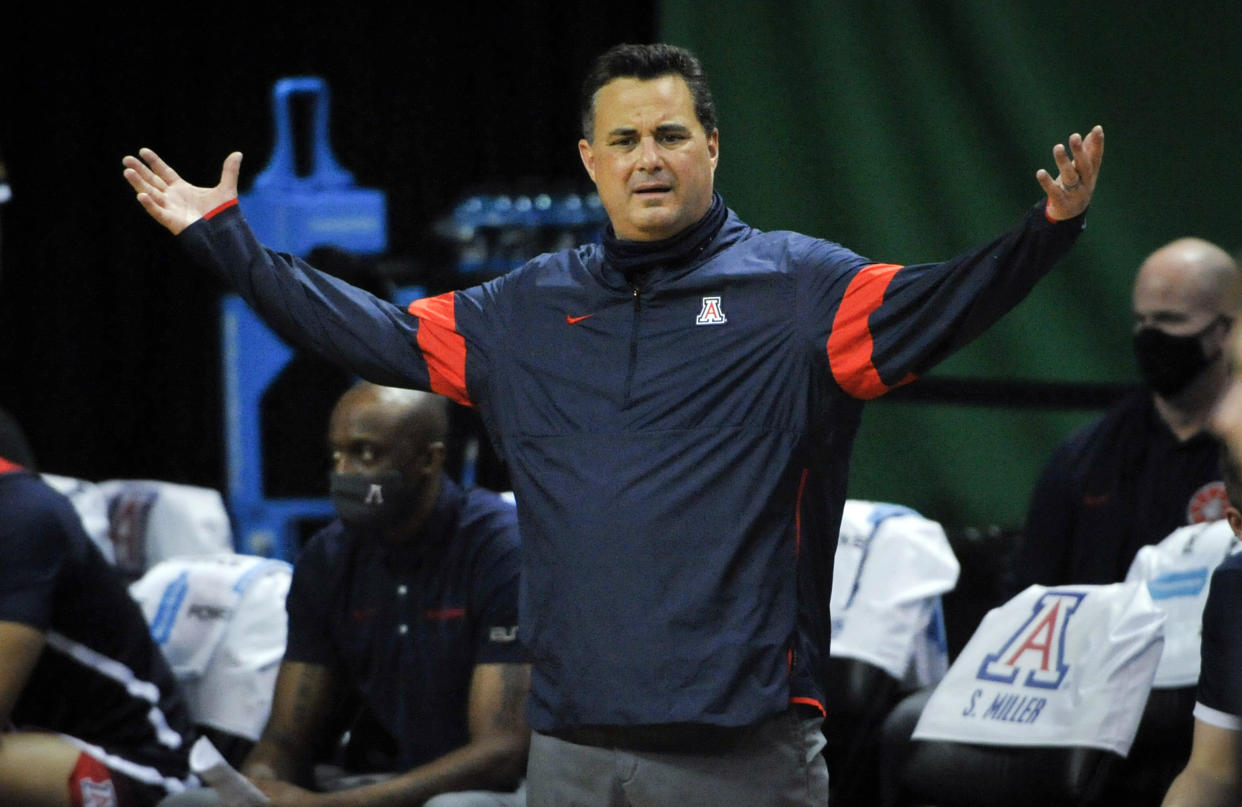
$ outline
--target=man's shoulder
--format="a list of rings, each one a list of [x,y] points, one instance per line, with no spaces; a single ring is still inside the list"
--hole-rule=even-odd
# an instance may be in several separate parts
[[[330,565],[342,559],[348,552],[354,541],[340,519],[335,519],[311,535],[299,551],[295,567],[300,569],[305,566],[326,564]]]
[[[1119,438],[1134,430],[1148,431],[1155,413],[1150,393],[1142,389],[1136,389],[1126,393],[1098,416],[1072,431],[1058,446],[1058,455],[1080,456],[1104,448],[1115,448]]]
[[[444,563],[467,572],[476,581],[489,580],[495,582],[506,580],[518,574],[520,566],[520,542],[516,509],[512,501],[491,490],[471,486],[463,491],[456,499],[459,509],[451,547]]]
[[[577,267],[592,267],[602,262],[604,254],[603,245],[597,242],[589,242],[536,255],[520,266],[498,278],[510,283],[533,282],[544,283],[560,274],[570,276],[572,270]]]
[[[853,259],[858,257],[852,250],[833,240],[792,230],[764,230],[753,227],[735,218],[730,219],[715,243],[724,249],[743,249],[764,256],[779,256],[787,259],[815,259],[828,255]]]
[[[470,537],[478,541],[498,542],[504,545],[517,545],[519,540],[516,507],[509,498],[489,489],[478,487],[471,487],[464,492],[461,515],[458,526],[459,532],[468,533]]]
[[[0,473],[0,500],[6,507],[24,503],[32,508],[45,507],[57,507],[56,502],[63,499],[67,504],[67,500],[37,474],[28,470],[21,469]]]
[[[493,309],[497,303],[529,300],[532,295],[544,295],[558,290],[573,293],[592,284],[591,277],[598,275],[603,261],[603,250],[600,244],[588,243],[574,247],[536,255],[521,265],[479,284],[458,289],[455,293],[458,300],[483,309]]]
[[[81,537],[89,542],[71,502],[36,474],[24,470],[0,474],[0,511],[12,535],[36,533],[45,541],[54,535],[66,538],[75,537],[77,532],[82,532]]]
[[[1205,630],[1210,626],[1215,626],[1218,635],[1237,635],[1238,630],[1242,630],[1242,552],[1235,552],[1217,565],[1212,574],[1203,619]]]
[[[1227,578],[1230,586],[1235,589],[1234,594],[1242,597],[1242,552],[1234,552],[1217,566],[1214,574],[1223,580]],[[1215,579],[1212,586],[1216,585]]]

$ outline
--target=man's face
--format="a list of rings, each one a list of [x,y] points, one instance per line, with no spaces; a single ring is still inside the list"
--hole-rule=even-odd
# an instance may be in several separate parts
[[[409,463],[411,453],[406,441],[402,439],[400,418],[383,405],[365,400],[352,399],[345,402],[334,411],[330,422],[328,439],[333,471],[337,473],[360,473],[372,475],[392,470],[399,470]]]
[[[1154,327],[1176,337],[1200,333],[1219,320],[1218,302],[1213,288],[1204,276],[1201,268],[1165,252],[1160,252],[1148,259],[1140,269],[1133,290],[1133,311],[1136,331],[1144,327]],[[1211,345],[1204,344],[1207,355],[1219,354],[1225,340],[1226,328],[1220,328],[1208,332],[1204,338],[1210,337]]]
[[[581,159],[595,185],[618,238],[649,242],[674,236],[700,219],[710,207],[718,152],[718,132],[706,133],[695,115],[693,99],[685,80],[676,74],[645,81],[631,78],[614,79],[596,92],[594,111],[594,141],[579,141]]]
[[[1216,405],[1212,415],[1211,428],[1224,442],[1234,458],[1242,463],[1242,326],[1235,326],[1232,330],[1229,349],[1230,357],[1231,377],[1224,393]]]

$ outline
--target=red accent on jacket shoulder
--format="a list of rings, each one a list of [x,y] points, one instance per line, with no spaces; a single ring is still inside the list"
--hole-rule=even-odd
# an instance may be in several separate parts
[[[455,292],[447,293],[414,301],[408,307],[409,313],[419,318],[417,343],[427,363],[430,380],[431,391],[445,396],[464,405],[472,405],[467,392],[465,379],[466,351],[465,339],[456,331],[455,312]]]

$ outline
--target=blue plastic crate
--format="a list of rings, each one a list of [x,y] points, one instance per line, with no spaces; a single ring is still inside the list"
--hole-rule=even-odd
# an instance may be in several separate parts
[[[331,246],[359,254],[378,254],[387,250],[387,215],[386,194],[381,190],[358,187],[351,173],[339,165],[332,153],[329,138],[329,90],[325,81],[317,77],[291,77],[276,81],[273,93],[273,113],[275,124],[275,147],[270,162],[256,177],[249,192],[240,195],[242,210],[251,227],[261,241],[274,249],[304,256],[317,246]],[[310,135],[309,174],[298,175],[292,104],[296,96],[306,96],[313,106]]]

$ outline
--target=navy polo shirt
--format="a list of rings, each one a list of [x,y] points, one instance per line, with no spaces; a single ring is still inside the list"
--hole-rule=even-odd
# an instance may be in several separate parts
[[[1206,431],[1181,442],[1156,412],[1150,391],[1138,388],[1100,418],[1075,432],[1058,447],[1041,475],[1031,500],[1022,542],[1012,560],[1007,581],[1011,596],[1035,582],[1049,586],[1067,584],[1107,584],[1123,580],[1140,547],[1157,543],[1179,527],[1223,517],[1225,494],[1219,470],[1220,442]]]
[[[1203,616],[1201,652],[1201,668],[1197,694],[1197,703],[1234,720],[1242,719],[1242,554],[1234,554],[1224,560],[1214,571]],[[1201,716],[1197,709],[1196,716]]]
[[[355,689],[398,744],[398,762],[404,769],[423,764],[468,743],[467,706],[473,667],[483,663],[527,663],[518,639],[519,542],[515,507],[495,493],[480,489],[465,491],[444,476],[441,493],[432,512],[412,539],[398,548],[347,530],[339,520],[312,537],[297,560],[287,603],[289,622],[285,660],[331,667],[343,682]]]

